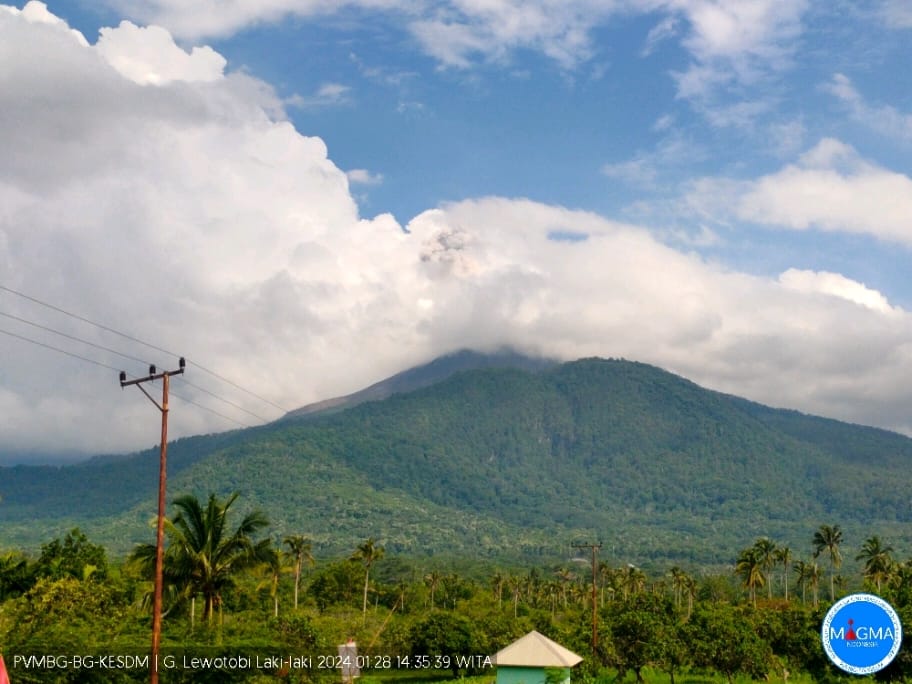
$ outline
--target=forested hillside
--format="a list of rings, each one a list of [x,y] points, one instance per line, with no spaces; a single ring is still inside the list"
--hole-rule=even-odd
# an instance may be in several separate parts
[[[895,434],[769,408],[707,390],[656,367],[620,360],[589,359],[533,371],[512,368],[488,368],[461,372],[428,387],[323,416],[283,421],[256,429],[178,441],[170,447],[170,495],[242,492],[246,504],[264,509],[279,532],[306,530],[322,553],[349,548],[357,539],[373,535],[399,554],[459,553],[482,557],[559,557],[571,542],[582,537],[602,539],[610,559],[724,564],[749,541],[764,534],[797,545],[822,523],[840,523],[848,536],[876,533],[891,539],[899,552],[912,548],[907,473],[912,460],[912,440]],[[12,544],[34,549],[50,536],[77,525],[114,550],[124,551],[149,537],[148,520],[153,516],[157,451],[124,457],[100,459],[74,467],[21,467],[0,470],[0,534]]]

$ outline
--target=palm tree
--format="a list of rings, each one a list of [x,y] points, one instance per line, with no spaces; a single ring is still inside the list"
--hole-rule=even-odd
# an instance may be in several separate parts
[[[299,600],[299,585],[302,568],[303,563],[307,562],[310,565],[314,565],[315,561],[312,552],[312,544],[310,540],[300,535],[290,535],[285,537],[283,541],[288,546],[294,560],[294,608],[297,609]]]
[[[894,563],[887,581],[892,587],[898,596],[903,596],[908,594],[910,585],[912,585],[912,561],[908,560],[902,563]]]
[[[496,571],[492,578],[492,585],[494,592],[494,594],[497,600],[498,611],[500,611],[502,606],[502,599],[503,587],[506,581],[506,577],[500,571]]]
[[[744,586],[748,589],[750,598],[752,605],[756,606],[756,588],[763,586],[765,580],[762,570],[762,565],[759,554],[755,546],[743,549],[738,558],[735,568],[735,573],[742,577]]]
[[[682,597],[687,584],[688,576],[679,566],[673,566],[670,571],[674,596],[675,607],[680,608]]]
[[[576,575],[569,569],[565,567],[562,567],[557,569],[554,573],[561,586],[562,607],[566,608],[568,603],[567,599],[569,586],[576,579]]]
[[[875,584],[877,592],[880,593],[882,582],[889,578],[894,562],[891,555],[894,549],[890,546],[884,547],[879,537],[875,535],[866,540],[860,553],[856,556],[855,560],[865,560],[863,572],[865,579]]]
[[[369,575],[372,565],[383,557],[385,550],[383,546],[379,546],[373,538],[368,538],[365,542],[358,546],[357,551],[352,555],[352,560],[360,561],[365,567],[365,577],[363,599],[363,621],[366,621],[366,616],[369,581]]]
[[[793,559],[792,553],[789,547],[786,546],[777,548],[774,555],[776,562],[783,564],[783,573],[784,599],[788,602],[789,574],[789,568]]]
[[[521,576],[511,574],[507,579],[507,585],[511,593],[513,601],[513,614],[514,620],[518,615],[518,605],[522,592],[524,582]]]
[[[831,601],[835,601],[835,589],[834,582],[835,572],[841,567],[842,559],[839,546],[843,541],[842,531],[838,525],[831,526],[827,525],[822,525],[814,535],[813,542],[814,550],[814,558],[818,557],[825,551],[828,553],[830,561],[830,579]]]
[[[609,592],[614,593],[613,583],[615,574],[613,568],[605,561],[600,561],[597,570],[600,598],[600,606],[604,608],[605,602],[606,587]]]
[[[443,585],[445,596],[445,608],[446,606],[446,599],[450,599],[452,602],[452,608],[456,609],[456,603],[464,584],[463,580],[459,577],[457,573],[449,573],[443,577]]]
[[[543,594],[543,598],[547,600],[552,618],[555,616],[559,596],[561,588],[557,580],[547,580],[542,587]]]
[[[694,603],[697,593],[697,581],[692,577],[685,574],[685,589],[688,602],[687,619],[689,619],[693,612]]]
[[[270,523],[261,511],[252,511],[245,516],[234,531],[230,532],[227,524],[228,512],[239,495],[236,491],[223,502],[211,493],[204,509],[196,497],[191,495],[180,496],[173,501],[179,512],[171,519],[166,521],[166,530],[169,540],[165,555],[164,580],[182,597],[191,598],[200,593],[204,601],[203,618],[210,623],[215,609],[221,607],[223,591],[233,586],[235,573],[267,560],[272,545],[269,539],[254,543],[253,536]],[[134,549],[132,557],[150,572],[154,566],[155,545],[145,544]]]
[[[443,578],[440,572],[435,570],[425,576],[424,580],[429,589],[430,607],[433,611],[435,607],[435,594],[441,583]]]
[[[625,600],[629,597],[645,591],[647,578],[644,572],[632,564],[628,563],[626,569],[622,571],[622,585],[623,595]]]
[[[799,560],[794,563],[794,568],[797,575],[797,580],[801,588],[802,594],[802,604],[806,604],[806,588],[809,577],[809,572],[808,572],[810,563],[803,560]]]
[[[265,586],[269,587],[270,595],[273,600],[273,609],[274,617],[278,617],[278,589],[279,581],[282,571],[282,554],[281,549],[270,547],[262,555],[262,564],[267,576],[266,580],[258,585],[257,590]]]
[[[808,565],[808,579],[810,582],[813,594],[813,606],[816,608],[819,602],[819,582],[821,574],[820,566],[815,562],[813,562]]]
[[[775,562],[775,554],[777,550],[777,545],[768,537],[760,537],[755,541],[754,546],[757,556],[757,558],[764,573],[768,591],[768,599],[772,600],[772,569]]]

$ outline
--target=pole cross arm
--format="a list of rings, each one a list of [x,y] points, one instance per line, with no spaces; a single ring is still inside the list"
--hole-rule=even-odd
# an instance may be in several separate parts
[[[126,372],[120,371],[120,386],[123,388],[132,385],[139,385],[142,383],[163,379],[166,375],[169,376],[183,374],[186,367],[186,362],[184,357],[180,357],[178,370],[156,373],[156,369],[154,365],[150,367],[150,374],[144,377],[131,380],[126,380]]]

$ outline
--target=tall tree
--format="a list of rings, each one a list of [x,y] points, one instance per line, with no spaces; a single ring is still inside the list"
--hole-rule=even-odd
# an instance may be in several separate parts
[[[757,632],[753,625],[734,607],[723,604],[718,606],[699,609],[687,625],[693,647],[693,658],[696,665],[713,668],[724,676],[730,684],[738,674],[745,674],[758,681],[768,675],[772,654],[770,646]]]
[[[440,587],[442,580],[442,576],[440,572],[435,570],[426,575],[424,579],[425,583],[428,587],[429,591],[430,608],[432,611],[435,607],[435,597],[437,589]]]
[[[36,572],[40,576],[56,579],[67,576],[81,580],[91,578],[98,581],[104,580],[107,576],[107,561],[104,547],[91,543],[79,528],[74,528],[66,534],[63,540],[57,539],[42,546],[40,556],[36,563]]]
[[[413,625],[407,639],[411,644],[411,655],[425,657],[430,654],[446,657],[454,677],[459,677],[460,662],[464,662],[463,657],[478,653],[480,636],[474,622],[460,613],[439,611],[431,613]]]
[[[810,563],[803,560],[799,560],[794,563],[794,569],[797,575],[797,582],[801,588],[802,598],[802,604],[806,604],[806,589],[809,576],[808,570]]]
[[[764,575],[762,571],[762,565],[759,554],[756,547],[750,547],[743,550],[738,557],[735,568],[735,573],[741,577],[743,586],[747,588],[752,605],[756,606],[756,589],[763,586],[764,582]]]
[[[623,679],[623,674],[630,670],[635,673],[637,682],[641,684],[645,681],[642,674],[643,668],[658,661],[661,654],[661,640],[664,636],[661,623],[664,610],[663,604],[668,599],[645,594],[638,594],[620,604],[612,611],[611,632],[611,640],[615,647],[613,651],[612,663],[619,671],[618,679]]]
[[[816,608],[819,602],[819,583],[821,575],[821,567],[815,562],[808,563],[807,576],[812,590],[813,602],[813,606]]]
[[[773,578],[772,569],[776,561],[775,556],[777,549],[777,545],[768,537],[760,537],[755,541],[754,548],[756,552],[757,558],[764,573],[768,592],[768,599],[772,600],[772,592]]]
[[[190,597],[200,594],[204,602],[203,618],[210,623],[216,608],[220,608],[224,591],[233,586],[236,573],[266,560],[272,543],[267,539],[255,543],[253,537],[270,523],[261,511],[253,511],[247,514],[233,531],[228,527],[228,513],[240,494],[234,493],[223,502],[211,493],[205,507],[192,495],[180,496],[172,502],[179,512],[171,519],[166,521],[166,530],[169,541],[166,551],[164,572],[165,582],[177,588],[181,594]],[[154,565],[155,545],[145,544],[137,547],[131,556],[150,571]]]
[[[370,570],[374,563],[382,558],[385,550],[383,546],[377,545],[376,541],[372,538],[368,538],[365,542],[358,546],[357,551],[352,555],[352,560],[360,561],[365,566],[365,575],[363,595],[363,621],[366,621],[366,616],[369,582]]]
[[[793,567],[797,574],[797,581],[801,587],[802,595],[802,603],[806,605],[806,593],[808,585],[811,585],[814,608],[818,603],[818,593],[820,574],[820,567],[815,561],[808,561],[800,560],[795,562]]]
[[[598,567],[598,579],[600,598],[600,607],[604,608],[605,602],[605,597],[606,591],[613,594],[615,591],[615,570],[609,565],[607,561],[600,561]]]
[[[826,552],[830,561],[830,585],[831,601],[835,601],[835,591],[834,580],[836,571],[841,567],[842,561],[841,553],[839,547],[843,540],[843,535],[839,526],[821,525],[813,538],[814,558],[819,557],[822,553]]]
[[[494,591],[494,594],[497,600],[497,606],[499,612],[502,606],[502,596],[504,584],[506,583],[506,576],[498,570],[494,574],[491,581],[492,587]],[[432,609],[433,607],[433,601],[432,603]]]
[[[685,574],[685,593],[688,600],[687,619],[689,619],[693,612],[694,606],[694,601],[696,597],[698,588],[696,580],[691,576]]]
[[[789,569],[793,560],[793,556],[790,548],[786,546],[776,548],[775,555],[776,562],[781,563],[783,567],[783,579],[784,599],[788,602],[789,576]]]
[[[35,582],[34,572],[29,567],[27,557],[18,552],[9,551],[0,556],[0,602],[12,597],[18,596],[26,592]]]
[[[270,596],[273,600],[273,614],[277,619],[279,612],[279,595],[278,591],[279,581],[283,569],[282,558],[282,552],[280,548],[275,548],[271,547],[266,549],[261,556],[261,560],[263,568],[267,577],[266,581],[259,586],[258,589],[265,584],[269,587]]]
[[[692,580],[679,566],[673,566],[670,571],[671,576],[675,607],[680,608],[682,600],[688,590]]]
[[[555,575],[561,586],[561,595],[563,608],[566,608],[568,603],[567,599],[570,585],[576,580],[576,574],[566,567],[562,567],[555,570]]]
[[[645,591],[647,579],[644,571],[629,563],[624,571],[621,579],[623,594],[625,601],[629,597]]]
[[[513,614],[514,620],[518,615],[518,605],[520,597],[521,597],[524,583],[522,576],[512,574],[507,577],[507,585],[510,590],[513,601]]]
[[[864,561],[864,568],[863,572],[865,579],[874,584],[878,593],[880,593],[882,583],[890,577],[894,564],[892,556],[893,548],[889,546],[884,546],[879,537],[875,535],[866,540],[860,552],[855,559]]]
[[[287,545],[294,560],[294,608],[297,609],[299,601],[299,587],[302,567],[305,562],[310,565],[314,565],[314,558],[312,554],[312,544],[310,540],[301,535],[289,535],[284,538],[283,542]]]

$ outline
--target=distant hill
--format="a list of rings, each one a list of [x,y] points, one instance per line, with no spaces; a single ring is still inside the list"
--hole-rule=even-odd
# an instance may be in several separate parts
[[[381,540],[390,552],[517,558],[566,556],[570,542],[596,538],[604,541],[603,556],[612,562],[699,564],[730,564],[741,548],[763,534],[790,545],[797,558],[809,556],[812,533],[823,523],[843,526],[848,557],[855,555],[867,535],[878,534],[901,554],[912,551],[912,505],[906,483],[912,459],[912,440],[893,433],[775,409],[715,392],[650,365],[620,360],[586,359],[561,365],[518,357],[472,370],[457,370],[466,357],[444,359],[388,380],[373,402],[362,392],[349,408],[304,412],[263,427],[175,441],[169,448],[169,494],[242,491],[243,505],[265,509],[277,536],[300,533],[313,537],[319,554],[347,554],[368,535]],[[31,548],[76,524],[118,553],[152,537],[148,522],[154,514],[157,451],[98,460],[74,466],[0,468],[0,541]]]

